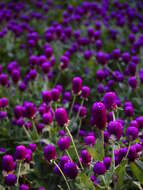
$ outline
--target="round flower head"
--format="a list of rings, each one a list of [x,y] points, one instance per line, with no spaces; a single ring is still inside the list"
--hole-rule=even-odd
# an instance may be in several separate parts
[[[81,92],[82,86],[82,79],[79,77],[74,77],[72,81],[72,90],[74,94],[79,94]]]
[[[26,152],[25,160],[27,163],[31,162],[33,158],[32,151],[31,149],[27,149]]]
[[[85,144],[91,146],[93,146],[94,145],[96,140],[95,137],[96,136],[90,135],[89,135],[85,137],[84,140]]]
[[[1,74],[0,77],[0,83],[2,86],[6,86],[8,83],[8,76],[5,74]]]
[[[21,186],[20,184],[19,190],[29,190],[29,186],[24,184],[22,184]]]
[[[11,155],[4,155],[2,159],[2,169],[8,172],[13,170],[15,166],[13,158]]]
[[[43,150],[45,158],[47,158],[45,159],[49,161],[56,158],[56,147],[54,145],[50,144],[48,145],[46,145]]]
[[[143,128],[143,116],[140,116],[136,118],[136,120],[139,126],[139,128]]]
[[[108,169],[109,169],[112,159],[109,157],[105,157],[104,160],[104,164],[107,170]]]
[[[106,108],[111,110],[115,108],[116,106],[116,94],[113,92],[107,92],[104,96],[104,103],[106,107]]]
[[[133,76],[128,79],[128,83],[131,87],[132,88],[137,88],[137,81],[136,77]]]
[[[78,170],[76,164],[74,162],[70,161],[64,164],[64,174],[71,179],[77,178],[76,177],[78,173]]]
[[[55,112],[55,116],[56,122],[59,124],[57,125],[63,126],[68,123],[68,119],[67,110],[66,112],[65,108],[57,108]]]
[[[47,103],[51,102],[52,98],[52,96],[51,91],[45,90],[43,91],[42,92],[42,96],[43,102]]]
[[[48,73],[50,70],[50,63],[48,62],[44,62],[44,64],[43,62],[41,66],[43,73],[47,74],[45,73]]]
[[[122,128],[123,128],[121,122],[117,121],[111,121],[108,126],[107,129],[110,134],[115,136],[118,141],[122,135],[122,131],[123,133]]]
[[[90,88],[87,86],[83,86],[82,89],[81,96],[86,99],[89,97],[90,93]]]
[[[129,139],[130,140],[135,140],[138,136],[138,131],[139,133],[138,128],[134,127],[135,126],[131,126],[127,128],[126,131],[126,135]]]
[[[37,147],[37,145],[33,143],[30,143],[28,147],[28,148],[32,150],[32,152],[35,152]]]
[[[82,150],[80,154],[80,157],[81,161],[84,166],[88,166],[91,161],[91,156],[87,150]]]
[[[43,123],[47,124],[51,124],[53,120],[52,113],[50,112],[46,113],[44,113],[42,117]]]
[[[92,114],[96,127],[100,129],[100,130],[104,130],[104,129],[106,126],[106,119],[107,121],[106,114],[106,110],[105,105],[101,102],[97,102],[93,104],[92,109]]]
[[[16,107],[15,105],[14,112],[15,116],[17,119],[23,116],[23,106],[19,105],[17,105]]]
[[[15,153],[16,159],[20,160],[24,160],[26,155],[26,147],[22,145],[20,145],[16,147],[16,149]]]
[[[106,171],[106,168],[103,162],[99,161],[100,162],[96,162],[93,168],[93,171],[95,175],[104,175]]]
[[[58,142],[57,142],[59,149],[63,151],[69,148],[70,144],[70,137],[66,136],[59,138]]]
[[[79,116],[82,118],[86,117],[87,111],[85,106],[80,106],[79,109]]]
[[[126,106],[124,109],[125,115],[129,117],[132,117],[134,115],[134,111],[133,106]]]
[[[11,74],[12,79],[14,83],[17,83],[19,81],[20,77],[20,71],[18,69],[14,69]]]
[[[36,106],[31,102],[27,102],[25,103],[24,104],[24,116],[28,118],[32,118],[35,114],[36,112]]]
[[[12,174],[8,174],[5,178],[5,184],[8,186],[14,186],[16,183],[17,179],[16,175]]]
[[[57,88],[54,88],[51,90],[52,98],[53,101],[58,101],[59,100],[60,92]]]
[[[128,157],[130,161],[134,161],[137,157],[137,153],[136,148],[134,145],[132,145],[129,150]]]

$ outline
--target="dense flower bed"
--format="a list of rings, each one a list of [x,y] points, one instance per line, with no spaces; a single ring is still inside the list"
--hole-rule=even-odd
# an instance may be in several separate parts
[[[143,56],[143,1],[105,0],[98,1],[68,0],[61,1],[55,0],[8,1],[4,0],[0,2],[0,164],[0,190],[66,190],[95,190],[111,190],[130,190],[143,189],[143,92]]]

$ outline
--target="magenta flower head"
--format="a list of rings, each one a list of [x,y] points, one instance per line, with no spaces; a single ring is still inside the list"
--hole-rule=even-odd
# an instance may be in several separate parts
[[[96,162],[93,168],[93,171],[95,175],[104,175],[106,171],[106,168],[103,162],[99,161],[97,162]]]
[[[13,158],[11,155],[4,155],[2,159],[2,169],[8,172],[13,170],[15,166]]]
[[[82,79],[79,77],[74,77],[72,81],[72,89],[73,93],[77,95],[80,94],[82,87]]]
[[[108,126],[107,129],[110,134],[115,136],[118,141],[122,135],[123,131],[123,127],[121,123],[122,122],[116,121],[111,121]]]
[[[52,96],[51,91],[45,90],[43,91],[42,92],[42,96],[43,102],[48,103],[50,103],[52,99]]]
[[[22,145],[20,145],[16,147],[16,149],[15,153],[16,159],[20,160],[24,160],[26,156],[26,151],[27,153],[26,148],[26,147]]]
[[[78,173],[78,171],[77,166],[74,162],[70,161],[64,164],[64,174],[71,179],[75,179]]]
[[[6,86],[8,83],[8,76],[5,74],[1,74],[0,77],[0,83],[2,86]]]
[[[29,186],[25,184],[21,184],[23,185],[20,185],[19,190],[29,190]]]
[[[105,157],[104,160],[104,164],[107,170],[108,169],[109,169],[112,159],[109,157]]]
[[[94,146],[96,140],[94,135],[89,135],[85,137],[84,140],[85,144],[89,146]]]
[[[5,178],[5,184],[8,186],[14,186],[16,183],[17,179],[16,175],[12,174],[8,174]]]
[[[42,117],[43,122],[46,124],[51,124],[53,120],[53,117],[51,112],[49,111],[48,113],[44,113]]]
[[[128,157],[130,161],[134,161],[137,157],[137,153],[136,148],[134,145],[132,145],[129,150]]]
[[[81,94],[82,98],[87,99],[89,97],[90,93],[90,88],[87,86],[83,86],[81,92]]]
[[[57,125],[63,126],[68,123],[68,119],[67,110],[66,112],[65,108],[57,108],[55,112],[55,116],[56,122],[59,124]]]
[[[31,149],[26,149],[26,153],[25,160],[27,163],[31,162],[33,158],[32,151]]]
[[[12,70],[11,76],[14,83],[17,83],[20,79],[20,71],[17,69],[13,69],[15,70]]]
[[[105,92],[104,99],[104,105],[105,105],[107,109],[111,110],[115,108],[116,106],[116,100],[117,98],[115,93],[113,92],[107,92],[106,94]]]
[[[28,118],[30,118],[34,117],[34,116],[36,112],[36,105],[35,107],[34,103],[30,102],[25,102],[24,105],[24,116]]]
[[[136,120],[139,126],[139,128],[143,128],[143,116],[140,116],[136,118]]]
[[[17,119],[18,119],[23,116],[23,106],[19,105],[18,105],[16,106],[15,106],[14,110],[14,114]]]
[[[130,87],[134,89],[137,88],[138,83],[136,78],[137,77],[133,76],[129,78],[128,81],[129,86],[132,86]]]
[[[65,150],[69,148],[70,144],[70,137],[66,136],[62,137],[60,137],[57,143],[60,150],[64,151]]]
[[[104,130],[106,126],[106,119],[107,121],[106,110],[105,105],[101,102],[97,102],[93,104],[91,112],[92,112],[92,115],[95,122],[96,127],[100,129],[100,130]]]
[[[87,111],[86,107],[84,106],[80,106],[79,109],[79,117],[84,118],[86,117]]]
[[[89,165],[91,161],[91,156],[87,150],[82,150],[80,154],[80,159],[83,165],[85,166],[89,166]]]
[[[60,90],[59,92],[58,88],[54,88],[51,90],[52,100],[56,102],[57,101],[59,100],[60,94]]]
[[[50,144],[48,145],[46,145],[43,150],[45,158],[45,159],[49,161],[56,158],[57,154],[56,156],[56,147],[54,145]]]
[[[1,98],[1,101],[2,107],[7,107],[9,103],[7,98],[6,97],[2,97],[4,98]]]
[[[37,145],[33,143],[30,143],[28,147],[28,148],[32,150],[32,152],[35,152],[37,147]]]
[[[126,131],[126,136],[127,136],[129,140],[135,140],[138,136],[138,132],[139,134],[138,128],[134,127],[135,126],[131,126],[127,128]]]
[[[49,62],[45,62],[43,63],[42,63],[41,67],[44,74],[48,73],[50,70],[51,65],[50,64]]]

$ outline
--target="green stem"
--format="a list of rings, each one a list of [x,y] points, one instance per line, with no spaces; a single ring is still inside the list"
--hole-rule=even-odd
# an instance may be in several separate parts
[[[70,117],[73,109],[73,107],[76,99],[76,95],[74,95],[72,103],[69,114]]]
[[[65,128],[67,132],[71,139],[73,146],[75,150],[75,152],[77,156],[78,160],[82,170],[84,169],[80,160],[80,158],[77,151],[73,138],[67,126]]]
[[[55,160],[54,163],[60,172],[63,177],[63,179],[64,179],[67,186],[67,189],[70,190],[70,187],[66,178],[64,174],[61,169],[56,162]]]
[[[112,111],[113,117],[113,121],[117,120],[116,119],[114,111]]]
[[[112,141],[112,174],[113,174],[115,166],[115,162],[114,149],[114,141]]]
[[[56,85],[61,75],[61,71],[59,71],[59,72],[55,81],[54,87]]]
[[[24,125],[23,128],[26,134],[29,139],[29,140],[33,140],[32,139],[30,134]]]
[[[73,161],[67,149],[66,152],[71,161]]]
[[[78,128],[77,137],[79,136],[81,126],[82,122],[82,119],[80,119]]]
[[[19,163],[18,173],[17,176],[17,181],[16,185],[18,186],[20,174],[21,170],[22,162],[21,160]]]
[[[82,99],[82,101],[78,111],[76,117],[75,121],[77,121],[78,118],[80,113],[81,107],[82,107],[84,103],[84,99]]]
[[[33,119],[32,120],[32,125],[36,134],[37,138],[39,139],[39,137],[35,123]]]

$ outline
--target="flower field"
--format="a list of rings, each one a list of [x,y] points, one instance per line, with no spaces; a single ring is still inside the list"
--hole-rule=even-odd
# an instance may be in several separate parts
[[[0,3],[0,190],[124,190],[143,190],[143,184],[143,4],[142,0],[86,0],[33,0],[29,1],[3,0]]]

